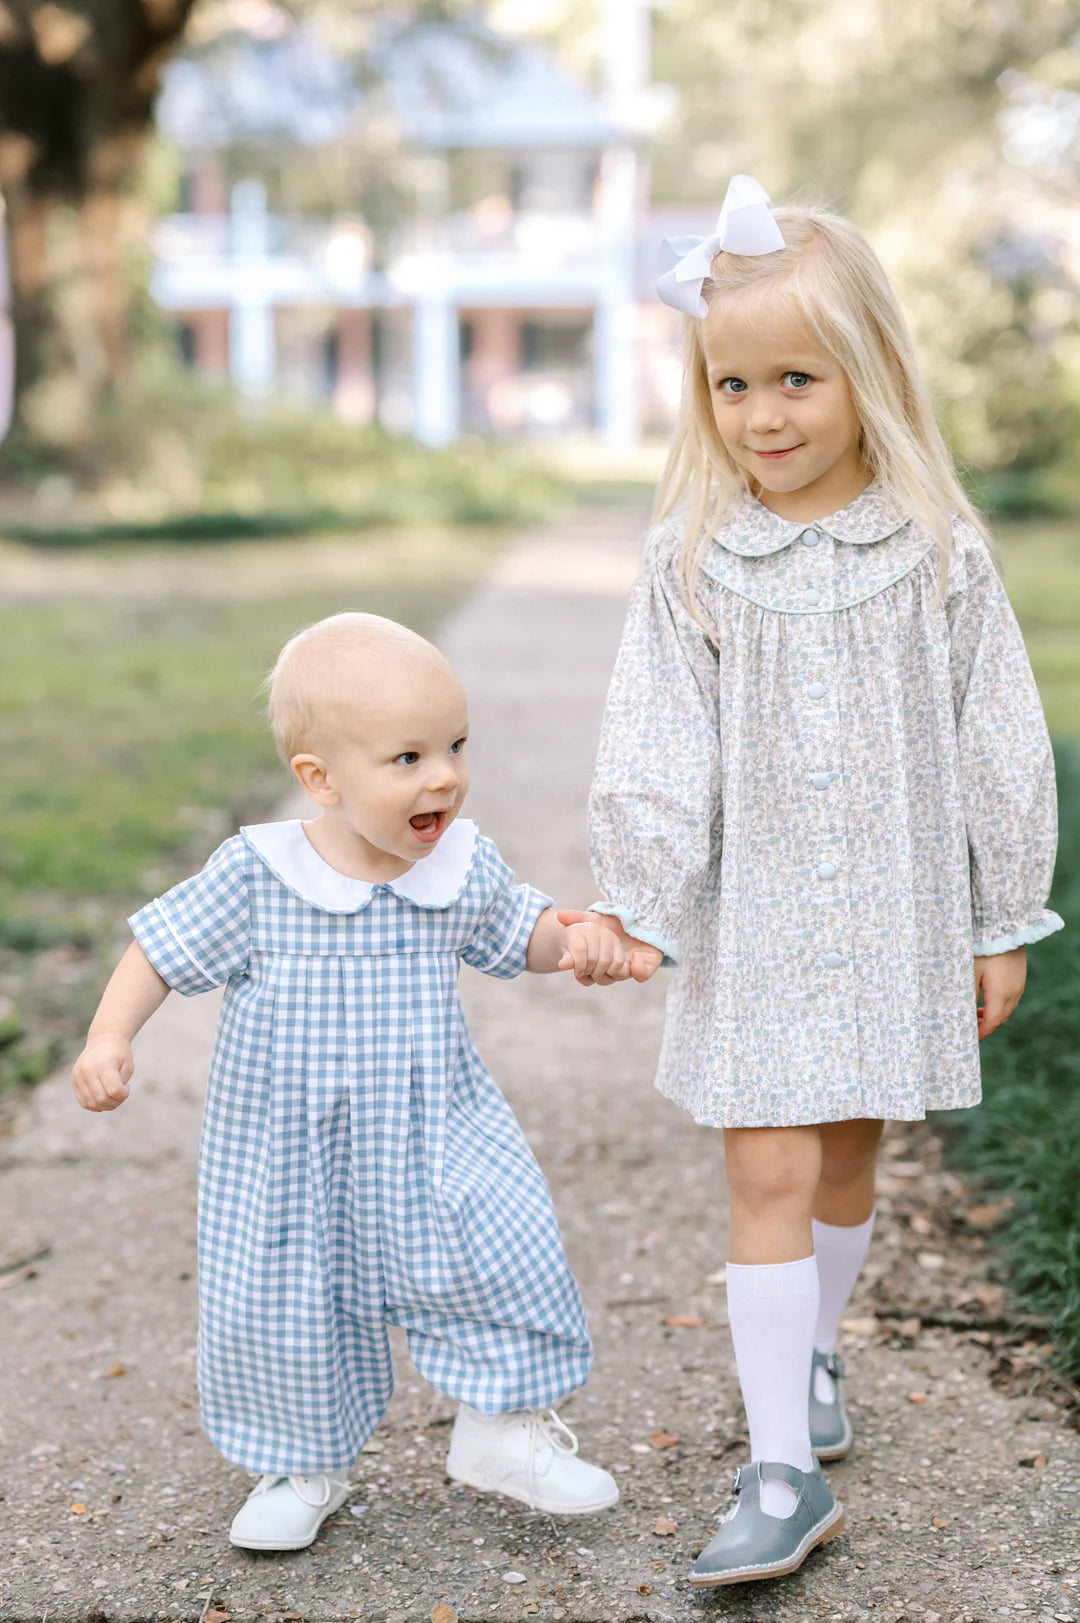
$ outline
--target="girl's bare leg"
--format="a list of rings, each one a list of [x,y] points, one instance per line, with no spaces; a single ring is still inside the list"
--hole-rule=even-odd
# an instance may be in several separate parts
[[[874,1208],[875,1170],[884,1124],[881,1120],[858,1119],[819,1126],[821,1150],[820,1176],[813,1203],[813,1216],[821,1222],[840,1227],[853,1226],[867,1222]]]

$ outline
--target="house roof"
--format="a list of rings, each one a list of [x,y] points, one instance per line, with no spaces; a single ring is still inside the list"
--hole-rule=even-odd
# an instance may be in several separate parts
[[[377,54],[377,65],[385,76],[397,115],[408,137],[418,144],[437,148],[603,147],[619,133],[596,96],[546,51],[535,44],[501,36],[475,14],[453,22],[441,21],[410,27],[384,40]]]

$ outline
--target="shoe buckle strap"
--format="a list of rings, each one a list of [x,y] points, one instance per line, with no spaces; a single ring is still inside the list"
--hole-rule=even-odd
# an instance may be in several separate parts
[[[732,1480],[731,1492],[736,1495],[741,1491],[741,1466],[735,1470]]]
[[[846,1372],[844,1364],[841,1358],[834,1353],[827,1355],[825,1360],[824,1367],[829,1374],[837,1378],[843,1378]]]

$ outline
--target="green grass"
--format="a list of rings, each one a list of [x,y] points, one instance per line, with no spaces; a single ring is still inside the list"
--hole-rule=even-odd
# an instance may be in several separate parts
[[[1005,584],[1023,630],[1051,732],[1080,739],[1080,532],[1076,521],[1047,520],[1022,523],[999,523],[994,526],[1002,557]]]
[[[1003,1240],[1014,1290],[1023,1305],[1047,1319],[1059,1369],[1074,1381],[1080,1381],[1080,1112],[1080,886],[1080,749],[1070,741],[1057,747],[1061,834],[1056,878],[1050,904],[1066,921],[1066,929],[1030,948],[1028,988],[1011,1019],[982,1045],[984,1099],[979,1109],[943,1115],[951,1160],[983,1179],[989,1189],[1011,1196],[1015,1203]]]

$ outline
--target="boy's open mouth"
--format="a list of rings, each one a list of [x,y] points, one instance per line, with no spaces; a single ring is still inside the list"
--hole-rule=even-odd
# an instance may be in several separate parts
[[[410,820],[410,825],[417,838],[426,842],[433,842],[439,838],[445,826],[446,814],[445,810],[441,810],[414,815]]]

